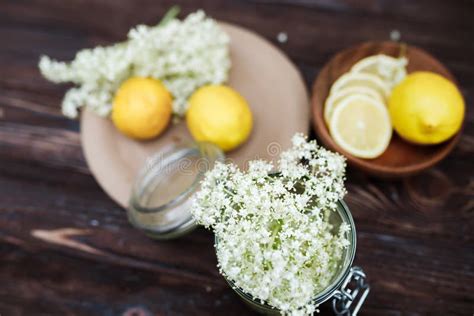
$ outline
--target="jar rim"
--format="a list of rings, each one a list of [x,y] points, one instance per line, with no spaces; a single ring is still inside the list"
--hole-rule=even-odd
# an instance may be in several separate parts
[[[163,169],[155,172],[157,174],[163,172],[167,167],[183,157],[182,151],[185,149],[181,149],[177,151],[172,150],[162,153],[158,153],[150,157],[145,164],[144,168],[140,171],[136,181],[132,188],[132,193],[130,198],[129,205],[139,212],[144,213],[157,213],[165,210],[180,202],[195,189],[197,185],[202,178],[201,172],[197,173],[195,178],[190,186],[169,201],[158,206],[150,207],[143,206],[139,203],[138,198],[140,189],[138,187],[140,180],[146,178],[146,174],[158,164],[164,163],[159,169]],[[149,184],[143,184],[141,190],[144,190]],[[178,155],[182,157],[174,157]]]
[[[173,145],[162,150],[149,157],[135,179],[132,189],[127,210],[129,222],[135,227],[143,231],[151,237],[158,239],[168,239],[178,237],[192,230],[196,225],[190,212],[182,212],[184,205],[189,204],[189,201],[199,189],[201,181],[208,170],[213,167],[215,163],[224,161],[224,154],[216,145],[206,142],[187,142]],[[181,210],[174,219],[161,222],[145,222],[142,216],[162,216],[167,219],[167,215],[179,210]],[[167,191],[172,181],[180,181],[176,177],[180,178],[177,172],[190,172],[186,183],[175,182],[175,188]],[[160,193],[165,198],[162,202],[158,202],[156,206],[145,206],[154,197],[159,197]],[[193,169],[185,169],[190,167]]]
[[[206,159],[211,162],[220,161],[224,161],[224,156],[221,150],[214,144],[207,142],[194,142],[189,144],[173,147],[161,152],[156,153],[148,158],[144,166],[140,171],[132,188],[132,193],[130,198],[129,205],[138,211],[144,213],[156,213],[168,209],[181,202],[196,190],[204,176],[207,169],[198,171],[195,176],[195,178],[189,186],[169,201],[159,206],[151,207],[142,206],[138,200],[139,183],[146,178],[146,174],[153,168],[158,167],[158,171],[155,171],[155,176],[167,170],[170,166],[186,156],[186,150],[196,150],[198,159]],[[149,184],[145,183],[142,187],[142,190]]]

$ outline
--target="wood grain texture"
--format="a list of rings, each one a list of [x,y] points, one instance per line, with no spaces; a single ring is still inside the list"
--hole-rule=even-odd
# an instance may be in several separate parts
[[[64,1],[44,0],[0,1],[0,315],[244,315],[251,314],[218,274],[210,233],[200,229],[181,239],[169,242],[157,242],[148,239],[129,225],[122,209],[112,202],[94,181],[85,163],[80,146],[77,122],[63,118],[60,113],[60,101],[67,87],[54,85],[41,78],[36,66],[39,56],[45,54],[60,59],[70,59],[78,49],[121,40],[131,26],[141,23],[152,24],[173,4],[180,4],[185,14],[202,7],[213,17],[252,29],[281,47],[300,68],[309,88],[318,72],[331,55],[344,48],[367,40],[386,40],[393,29],[399,30],[404,41],[427,50],[445,64],[458,80],[467,102],[467,121],[460,142],[452,153],[437,166],[417,176],[397,181],[376,180],[351,168],[348,173],[348,203],[353,213],[358,231],[358,247],[356,263],[365,268],[373,288],[361,315],[472,315],[474,310],[474,117],[472,106],[474,87],[474,44],[473,1],[411,0],[368,0],[226,1],[220,0],[174,1],[139,0],[72,0]],[[284,44],[277,43],[276,34],[285,31],[290,39]]]

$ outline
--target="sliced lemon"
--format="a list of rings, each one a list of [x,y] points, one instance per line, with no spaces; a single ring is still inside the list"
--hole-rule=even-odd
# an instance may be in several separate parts
[[[385,83],[382,79],[375,75],[367,73],[349,72],[343,75],[336,80],[330,89],[330,93],[334,93],[345,88],[357,86],[362,86],[369,87],[377,91],[386,99],[389,97],[391,91],[389,85]]]
[[[407,58],[403,57],[397,58],[382,54],[367,57],[362,59],[352,66],[351,71],[358,73],[366,73],[378,76],[390,85],[391,88],[403,80],[407,74],[406,69],[408,62]]]
[[[331,135],[335,142],[342,148],[349,153],[357,157],[364,158],[375,158],[381,155],[387,148],[392,135],[392,127],[388,111],[382,102],[364,95],[357,94],[347,97],[335,108],[329,124]]]
[[[341,89],[337,91],[330,95],[326,100],[324,108],[324,116],[326,123],[330,124],[329,123],[331,117],[335,107],[348,96],[356,94],[361,94],[375,99],[381,102],[384,102],[383,96],[376,90],[370,87],[362,86],[352,86],[354,87],[349,87]]]

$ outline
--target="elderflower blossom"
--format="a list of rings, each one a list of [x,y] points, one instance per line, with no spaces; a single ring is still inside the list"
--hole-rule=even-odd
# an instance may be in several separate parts
[[[72,62],[68,63],[55,61],[46,56],[42,56],[39,63],[40,72],[49,80],[56,83],[70,82],[77,85],[66,93],[62,103],[62,110],[64,115],[73,118],[77,117],[79,108],[86,106],[101,116],[106,116],[110,114],[114,94],[123,81],[132,76],[149,77],[161,80],[174,97],[173,104],[173,112],[178,115],[183,115],[187,108],[187,98],[199,87],[206,84],[220,84],[227,81],[230,67],[229,46],[229,37],[218,25],[214,20],[206,16],[203,11],[198,11],[187,16],[183,21],[173,18],[163,25],[151,26],[139,25],[129,31],[127,41],[109,46],[86,49],[79,51]]]
[[[345,195],[345,161],[343,157],[318,146],[315,141],[307,141],[303,135],[297,134],[292,139],[293,147],[281,154],[278,165],[279,173],[271,173],[276,168],[272,163],[258,160],[250,162],[247,172],[240,171],[234,164],[216,164],[215,168],[207,173],[196,196],[191,212],[198,223],[213,230],[216,236],[216,250],[220,272],[237,287],[257,300],[273,306],[286,315],[310,315],[317,309],[312,299],[329,285],[340,266],[344,251],[349,244],[347,234],[350,228],[347,224],[334,225],[329,219],[336,209],[338,201]]]

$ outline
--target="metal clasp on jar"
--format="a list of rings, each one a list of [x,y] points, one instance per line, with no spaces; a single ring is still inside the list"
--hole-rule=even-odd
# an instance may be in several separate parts
[[[356,316],[362,306],[368,295],[370,290],[370,285],[366,281],[366,276],[363,270],[359,267],[352,267],[349,273],[339,289],[334,294],[332,302],[332,305],[335,315],[342,316]]]

